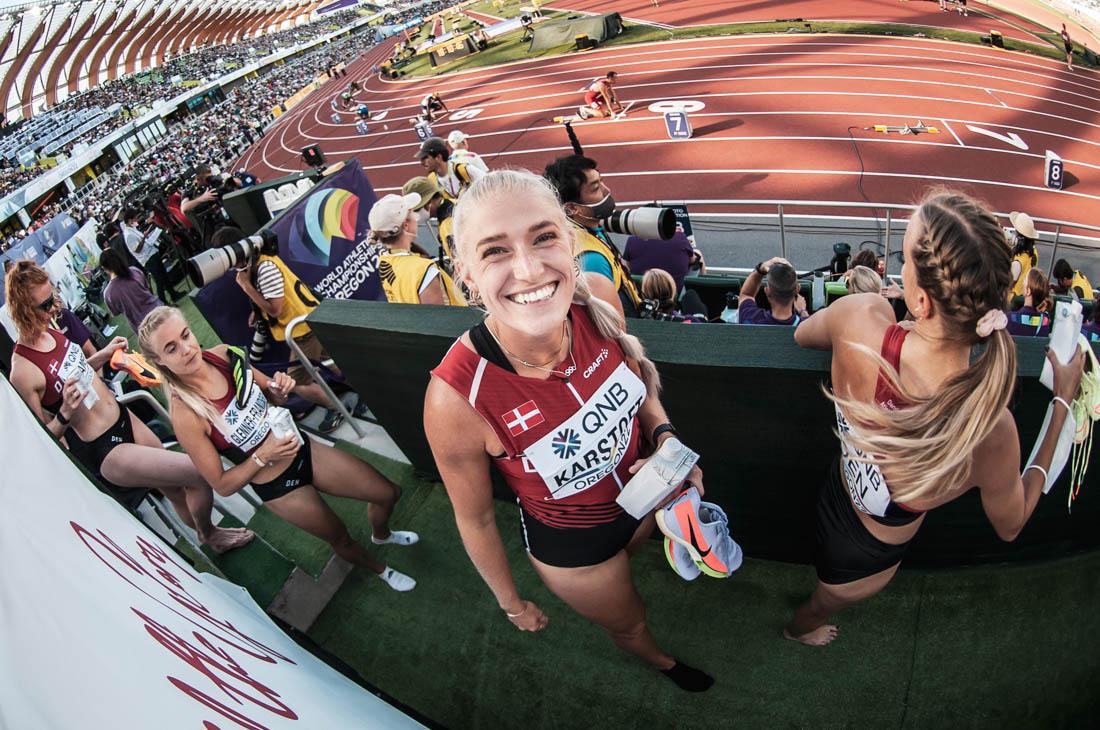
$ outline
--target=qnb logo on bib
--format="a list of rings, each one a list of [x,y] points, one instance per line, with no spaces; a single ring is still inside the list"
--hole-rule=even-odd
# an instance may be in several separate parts
[[[618,467],[632,437],[635,417],[644,400],[646,393],[644,383],[622,362],[607,378],[597,391],[591,395],[574,415],[524,450],[526,457],[538,471],[553,499],[561,499],[584,491],[594,486]]]
[[[590,364],[583,373],[583,377],[586,379],[590,378],[607,358],[609,354],[608,349],[603,349],[594,362]]]

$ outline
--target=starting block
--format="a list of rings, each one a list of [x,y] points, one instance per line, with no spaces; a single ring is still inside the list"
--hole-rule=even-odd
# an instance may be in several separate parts
[[[873,131],[884,133],[898,133],[904,135],[910,134],[917,135],[922,133],[933,134],[937,134],[941,131],[936,127],[928,126],[922,121],[918,120],[915,125],[911,125],[907,124],[898,126],[888,125],[874,125],[873,127],[864,129],[873,129]]]

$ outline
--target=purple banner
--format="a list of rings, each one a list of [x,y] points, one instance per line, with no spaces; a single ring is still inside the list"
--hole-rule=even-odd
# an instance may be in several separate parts
[[[366,239],[369,232],[368,213],[377,198],[358,160],[352,158],[338,172],[324,179],[267,226],[278,237],[280,259],[321,298],[386,300],[377,271],[378,254]],[[250,303],[235,281],[235,272],[230,271],[204,288],[194,298],[195,303],[219,336],[226,343],[245,346],[251,341],[252,333],[247,325]],[[265,353],[264,362],[277,362],[288,358],[288,350],[281,344]]]
[[[278,235],[281,259],[322,298],[386,300],[377,271],[378,254],[366,238],[369,232],[368,213],[377,198],[358,160],[351,158],[340,171],[326,178],[270,224],[269,229]]]

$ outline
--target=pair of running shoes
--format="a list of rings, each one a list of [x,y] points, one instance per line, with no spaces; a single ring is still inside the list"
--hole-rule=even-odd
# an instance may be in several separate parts
[[[703,501],[696,487],[689,486],[667,505],[656,512],[656,522],[664,536],[664,554],[670,565],[681,578],[690,581],[703,574],[716,578],[727,578],[740,567],[743,559],[742,548],[729,536],[728,519],[722,508],[715,504]]]

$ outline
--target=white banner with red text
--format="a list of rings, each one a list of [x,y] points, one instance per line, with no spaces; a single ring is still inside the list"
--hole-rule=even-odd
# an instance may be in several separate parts
[[[196,730],[283,728],[420,728],[420,724],[352,682],[297,645],[271,621],[242,588],[207,574],[198,574],[140,522],[109,497],[98,491],[37,422],[6,379],[0,376],[0,469],[0,556],[0,728],[184,728]]]

